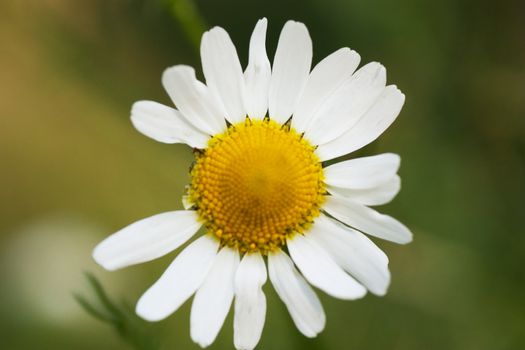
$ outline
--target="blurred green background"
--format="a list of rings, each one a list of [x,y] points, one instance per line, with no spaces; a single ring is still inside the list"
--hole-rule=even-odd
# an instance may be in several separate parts
[[[379,209],[400,219],[414,231],[415,241],[406,247],[378,241],[390,257],[393,280],[388,294],[381,298],[370,295],[357,302],[344,302],[320,294],[327,313],[327,329],[313,341],[301,336],[268,282],[265,288],[268,298],[267,323],[258,349],[525,349],[525,47],[525,5],[524,1],[305,0],[229,1],[201,0],[196,3],[207,26],[219,25],[227,29],[236,44],[242,63],[246,64],[249,37],[258,17],[269,17],[268,50],[272,58],[282,25],[288,18],[306,22],[314,43],[314,63],[344,45],[360,52],[363,63],[377,59],[387,67],[389,83],[397,84],[408,98],[396,123],[378,140],[357,155],[390,151],[401,154],[403,189],[394,202]],[[127,300],[132,306],[177,254],[117,272],[106,272],[91,261],[90,252],[98,241],[127,224],[156,213],[181,208],[180,199],[193,155],[187,146],[158,144],[135,131],[129,121],[130,105],[139,98],[170,103],[159,82],[165,67],[182,63],[201,68],[190,31],[199,29],[192,17],[173,11],[175,1],[145,0],[5,0],[0,3],[0,345],[1,349],[130,349],[109,326],[89,317],[72,298],[72,292],[90,293],[81,271],[88,270],[100,278],[113,298]],[[179,312],[151,327],[167,349],[199,349],[189,338],[189,302]],[[233,349],[231,314],[212,349]]]

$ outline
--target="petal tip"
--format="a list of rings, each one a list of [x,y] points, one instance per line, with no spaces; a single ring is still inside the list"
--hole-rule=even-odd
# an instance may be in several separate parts
[[[308,30],[305,24],[301,22],[293,20],[288,20],[283,27],[283,31],[286,28],[292,28],[306,31],[308,34]]]
[[[100,243],[93,249],[92,253],[92,257],[95,262],[99,265],[105,269],[109,271],[114,271],[119,269],[120,267],[114,264],[114,263],[107,253],[105,247],[104,241]]]
[[[200,346],[202,348],[206,348],[212,344],[209,340],[201,338],[195,335],[190,331],[190,335],[193,342]]]
[[[204,34],[217,34],[222,35],[227,34],[227,31],[223,28],[219,26],[215,26],[208,31],[203,34],[204,37]]]
[[[187,74],[191,74],[195,77],[195,71],[193,67],[186,65],[175,65],[167,68],[163,71],[162,76],[162,81],[164,82],[168,77],[174,73],[178,73],[179,72]]]
[[[148,102],[149,101],[142,100],[138,100],[140,101],[136,101],[132,104],[130,113],[133,114],[134,112],[135,111]]]
[[[387,88],[391,90],[395,93],[401,96],[403,99],[404,101],[405,95],[399,88],[396,84],[391,84],[393,85],[389,85],[385,88]]]
[[[375,296],[382,297],[386,295],[388,290],[388,287],[384,288],[378,289],[376,289],[372,291],[371,289],[371,291]]]
[[[398,242],[401,244],[408,244],[412,242],[413,240],[413,235],[410,231],[410,234],[406,237]]]
[[[362,289],[359,294],[358,293],[356,299],[359,299],[365,297],[368,291],[367,290],[363,285],[362,288]]]
[[[390,270],[386,269],[386,277],[380,286],[376,286],[372,289],[370,289],[370,292],[379,297],[382,297],[386,295],[390,286],[391,278]]]
[[[413,234],[406,226],[402,225],[404,228],[404,230],[403,234],[396,240],[392,242],[399,244],[404,245],[411,243],[413,240]]]
[[[351,56],[355,57],[355,61],[356,60],[360,61],[361,57],[359,53],[356,51],[348,47],[345,47],[340,50],[342,50],[350,56]]]
[[[135,310],[136,314],[143,319],[150,322],[157,322],[162,320],[166,318],[168,316],[166,315],[162,315],[157,312],[151,310],[146,304],[143,299],[143,297],[141,297],[137,303]]]

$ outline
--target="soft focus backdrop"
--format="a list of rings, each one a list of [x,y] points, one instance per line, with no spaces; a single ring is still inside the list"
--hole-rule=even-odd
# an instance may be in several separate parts
[[[408,98],[403,111],[390,130],[358,155],[390,151],[401,154],[403,189],[394,202],[380,209],[395,216],[414,231],[414,243],[403,247],[383,241],[378,243],[389,255],[393,279],[389,292],[383,299],[370,295],[357,302],[340,301],[321,295],[327,314],[327,329],[313,341],[301,336],[268,282],[265,288],[268,298],[267,323],[258,349],[525,349],[525,78],[525,5],[524,1],[304,0],[200,0],[196,4],[206,26],[220,25],[228,30],[245,65],[249,37],[258,17],[269,17],[268,50],[272,58],[282,25],[288,18],[305,22],[314,41],[314,63],[344,45],[360,52],[363,63],[376,60],[387,66],[388,82],[398,85]],[[181,0],[5,0],[0,3],[0,343],[1,349],[130,349],[111,328],[87,315],[73,299],[72,292],[91,293],[82,272],[92,270],[116,300],[126,300],[131,306],[158,277],[176,254],[117,272],[106,272],[91,261],[90,253],[95,244],[110,233],[134,221],[156,213],[181,208],[180,199],[193,155],[187,146],[158,144],[135,131],[129,120],[130,105],[139,98],[170,103],[159,82],[163,69],[173,64],[189,64],[201,69],[194,39],[200,24],[180,7]],[[152,327],[166,349],[199,349],[189,338],[189,302],[179,312]],[[212,349],[232,349],[232,323],[231,314]]]

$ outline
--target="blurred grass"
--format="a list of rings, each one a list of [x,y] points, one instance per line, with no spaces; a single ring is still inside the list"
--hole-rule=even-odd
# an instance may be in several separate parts
[[[386,298],[370,296],[358,302],[344,302],[321,296],[327,312],[327,329],[317,338],[309,341],[298,334],[284,308],[268,283],[268,318],[259,349],[317,349],[520,349],[525,343],[525,274],[523,270],[525,251],[523,223],[525,184],[525,4],[521,1],[412,1],[357,0],[197,1],[196,5],[209,25],[221,25],[229,31],[245,65],[249,37],[257,18],[269,17],[268,47],[272,58],[282,24],[290,18],[306,22],[314,42],[314,62],[344,45],[359,51],[364,61],[379,60],[387,67],[389,82],[399,85],[408,99],[399,119],[384,136],[359,154],[393,151],[402,154],[403,189],[396,200],[383,208],[414,229],[415,242],[401,247],[384,242],[377,243],[390,255],[393,283]],[[159,81],[164,67],[182,63],[200,67],[192,39],[187,37],[184,25],[173,19],[169,2],[157,0],[25,1],[8,0],[0,3],[0,94],[1,98],[0,123],[0,210],[0,276],[3,287],[0,292],[0,336],[4,347],[15,349],[125,349],[109,329],[79,312],[75,321],[51,322],[45,316],[22,307],[44,299],[36,297],[53,286],[35,285],[34,299],[30,304],[14,282],[20,278],[40,280],[58,273],[36,255],[11,253],[27,227],[54,215],[79,217],[97,227],[93,242],[139,218],[179,207],[192,154],[185,146],[159,144],[140,135],[129,123],[129,109],[134,100],[150,99],[168,103]],[[175,254],[158,261],[113,273],[95,270],[107,280],[109,290],[133,303],[160,274]],[[166,321],[153,325],[162,335],[166,348],[197,349],[189,337],[189,303]],[[62,256],[71,274],[90,267],[90,247],[81,239],[80,230],[71,229],[71,237],[78,237],[79,263],[68,260],[55,236],[43,236],[36,247],[25,241],[28,251],[45,250],[43,257]],[[213,349],[232,348],[232,324],[230,316]],[[77,285],[65,274],[62,289],[77,290]]]
[[[91,290],[94,295],[90,297],[75,292],[73,296],[79,305],[89,314],[96,319],[110,325],[121,337],[125,341],[136,350],[158,350],[160,347],[161,340],[157,335],[152,332],[152,325],[135,314],[134,308],[129,305],[125,302],[119,304],[113,300],[108,295],[101,283],[92,273],[86,272],[84,274]]]

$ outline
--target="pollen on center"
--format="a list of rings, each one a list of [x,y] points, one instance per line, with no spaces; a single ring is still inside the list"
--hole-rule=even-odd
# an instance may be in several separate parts
[[[230,126],[226,132],[215,136],[210,140],[208,148],[197,154],[195,163],[191,173],[192,178],[189,194],[190,201],[195,205],[200,216],[208,230],[224,244],[237,249],[242,253],[250,251],[259,251],[265,254],[285,244],[286,238],[307,228],[319,214],[319,209],[324,197],[325,189],[322,166],[314,152],[315,148],[292,129],[269,120],[253,121],[247,118],[245,122]]]

